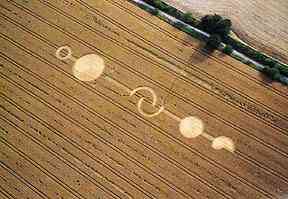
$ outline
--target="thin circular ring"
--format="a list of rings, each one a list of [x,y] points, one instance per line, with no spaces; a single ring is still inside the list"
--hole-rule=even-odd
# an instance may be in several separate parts
[[[157,112],[153,113],[147,113],[141,108],[142,106],[142,104],[144,100],[144,98],[142,98],[138,101],[137,106],[137,108],[140,114],[146,117],[150,118],[154,117],[158,115],[164,110],[164,106],[161,106]]]
[[[59,48],[58,48],[55,54],[56,56],[59,60],[64,60],[62,61],[69,59],[73,58],[72,57],[72,49],[68,46],[63,46]],[[61,55],[61,51],[67,51],[67,54],[64,56]]]
[[[131,90],[130,97],[136,93],[138,91],[142,90],[146,90],[150,92],[152,96],[153,102],[152,100],[152,105],[155,106],[157,102],[157,96],[154,90],[148,87],[139,87],[137,88],[132,91]]]

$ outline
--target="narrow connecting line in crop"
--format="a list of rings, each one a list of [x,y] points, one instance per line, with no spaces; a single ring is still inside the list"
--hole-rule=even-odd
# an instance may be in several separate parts
[[[180,118],[174,114],[167,110],[162,106],[157,105],[158,98],[155,92],[152,88],[148,87],[138,87],[132,90],[118,81],[105,74],[104,79],[121,89],[126,91],[130,97],[134,95],[139,91],[146,91],[150,93],[152,97],[152,101],[151,106],[158,110],[152,113],[149,113],[143,110],[143,102],[148,100],[143,97],[138,100],[137,107],[138,112],[144,117],[151,118],[163,113],[174,120],[179,122],[179,130],[182,135],[187,138],[195,138],[201,136],[208,140],[212,143],[212,148],[217,150],[224,149],[230,152],[235,152],[235,147],[234,143],[231,138],[224,136],[214,137],[209,134],[204,132],[204,124],[202,120],[197,117],[189,116],[184,118]],[[64,61],[66,60],[70,60],[74,62],[72,69],[73,75],[78,79],[86,82],[95,80],[101,76],[104,72],[105,66],[104,60],[99,56],[95,54],[89,54],[79,58],[79,59],[73,57],[71,48],[68,46],[63,46],[58,48],[56,52],[56,57],[60,60]]]

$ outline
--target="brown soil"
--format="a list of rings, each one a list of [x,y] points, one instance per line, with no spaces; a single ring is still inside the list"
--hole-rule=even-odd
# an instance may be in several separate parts
[[[198,16],[202,16],[206,14],[212,14],[216,13],[230,18],[233,22],[233,30],[243,41],[264,52],[286,63],[288,63],[288,15],[288,0],[269,0],[265,1],[261,0],[242,0],[238,1],[222,0],[218,1],[210,0],[206,1],[192,0],[184,0],[180,1],[174,0],[163,0],[166,2],[176,7],[185,11],[190,11]]]
[[[113,0],[61,1],[21,1],[1,0],[0,5],[0,136],[0,197],[22,199],[55,198],[65,199],[126,198],[216,199],[233,198],[238,199],[277,198],[288,192],[288,116],[288,89],[280,84],[270,82],[254,70],[218,52],[208,56],[203,54],[199,49],[200,43],[126,1]],[[236,145],[236,152],[232,154],[223,150],[217,151],[212,148],[210,142],[201,137],[193,139],[184,138],[179,132],[178,123],[164,114],[151,118],[144,118],[137,111],[136,105],[140,96],[147,96],[143,91],[130,98],[123,89],[118,88],[102,77],[92,82],[81,82],[72,75],[72,61],[60,61],[55,56],[56,49],[65,45],[70,46],[76,59],[92,52],[102,57],[107,65],[105,71],[112,78],[131,89],[141,86],[146,86],[154,89],[158,97],[165,102],[165,109],[180,117],[195,116],[202,119],[205,124],[205,132],[215,137],[223,135],[232,138]],[[186,71],[187,76],[181,76],[177,71]]]

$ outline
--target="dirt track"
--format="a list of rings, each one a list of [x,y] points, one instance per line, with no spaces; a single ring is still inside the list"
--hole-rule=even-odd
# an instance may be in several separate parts
[[[102,0],[72,1],[68,3],[64,1],[6,1],[2,0],[0,4],[0,44],[0,83],[1,89],[0,122],[1,126],[0,149],[0,197],[7,198],[85,198],[89,199],[100,198],[186,198],[204,199],[233,198],[237,199],[276,198],[288,192],[288,131],[288,103],[287,88],[277,83],[271,85],[254,70],[218,52],[208,58],[199,52],[198,42],[126,1]],[[141,86],[148,86],[154,89],[159,97],[165,100],[165,108],[180,117],[195,115],[201,118],[206,124],[206,132],[216,137],[222,135],[231,137],[236,142],[237,150],[234,154],[223,151],[216,151],[211,148],[209,142],[202,138],[187,140],[180,135],[177,122],[163,114],[151,119],[144,118],[137,112],[136,103],[145,92],[130,98],[124,91],[112,85],[102,78],[90,83],[80,82],[71,75],[72,62],[59,61],[55,56],[56,48],[68,44],[77,58],[89,53],[96,53],[103,57],[108,69],[116,69],[109,75],[131,89]],[[185,71],[190,75],[182,76],[176,72],[175,67]]]
[[[258,0],[251,1],[249,0],[234,1],[226,0],[217,1],[211,0],[207,1],[191,0],[183,0],[179,1],[175,0],[164,0],[167,2],[185,11],[192,11],[192,13],[196,13],[201,16],[209,13],[213,14],[216,13],[230,18],[233,22],[233,30],[241,39],[257,49],[266,53],[288,64],[288,31],[287,33],[288,25],[287,21],[288,15],[288,1],[284,0],[277,1],[271,0],[266,1]]]

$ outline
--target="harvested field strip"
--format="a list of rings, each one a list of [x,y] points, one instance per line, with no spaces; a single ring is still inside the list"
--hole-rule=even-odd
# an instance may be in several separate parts
[[[147,198],[247,199],[247,194],[253,198],[274,198],[287,191],[288,175],[286,166],[288,162],[287,124],[287,95],[282,93],[285,89],[274,85],[269,88],[256,80],[241,74],[237,76],[236,71],[220,65],[225,58],[221,58],[216,54],[204,61],[199,63],[195,60],[188,61],[190,52],[184,50],[182,45],[178,47],[179,40],[171,39],[172,35],[186,37],[183,33],[172,33],[175,29],[157,19],[149,18],[157,23],[161,30],[150,24],[131,16],[129,12],[123,12],[122,8],[132,9],[133,5],[123,1],[123,7],[112,6],[105,1],[89,1],[90,6],[81,1],[74,1],[69,4],[33,0],[29,2],[10,1],[0,7],[0,61],[0,149],[0,196],[23,199],[22,196],[33,198],[128,198]],[[164,114],[152,118],[144,118],[137,112],[136,105],[139,98],[145,97],[145,93],[140,92],[130,98],[123,90],[112,85],[103,78],[88,83],[80,82],[71,75],[72,62],[56,60],[55,51],[61,45],[69,45],[73,50],[73,55],[77,58],[89,53],[96,53],[103,57],[107,66],[107,74],[130,89],[140,86],[147,86],[156,91],[158,97],[165,102],[165,109],[182,118],[193,114],[203,119],[206,125],[205,132],[215,137],[222,135],[232,137],[238,148],[234,154],[211,149],[209,142],[203,138],[189,140],[182,137],[176,122]],[[250,71],[244,65],[234,62],[246,71]],[[221,79],[217,73],[228,72]],[[233,83],[230,79],[235,77],[238,83]],[[184,55],[178,56],[180,50],[185,51]],[[148,14],[139,10],[140,16]],[[198,58],[201,54],[195,51]]]

